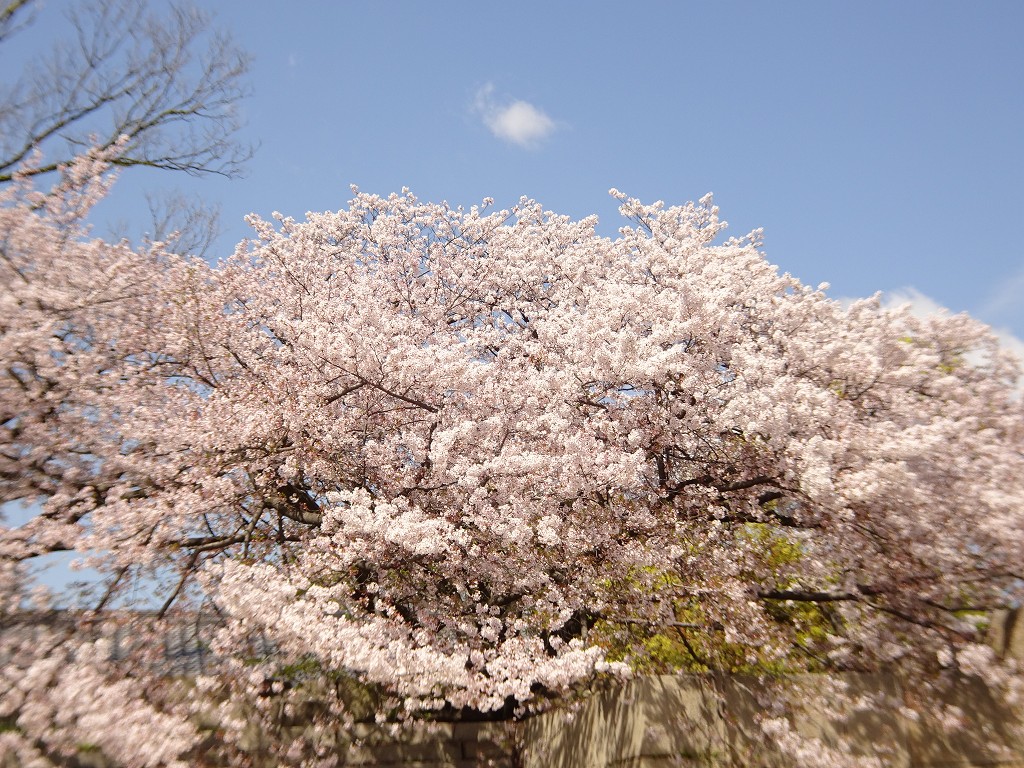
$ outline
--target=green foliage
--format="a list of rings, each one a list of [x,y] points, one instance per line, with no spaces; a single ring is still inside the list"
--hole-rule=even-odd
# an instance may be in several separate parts
[[[974,626],[977,631],[983,635],[987,633],[990,628],[992,621],[992,615],[989,611],[975,610],[959,610],[952,613],[956,618],[964,620]]]
[[[322,673],[322,667],[319,661],[314,656],[307,656],[301,660],[281,666],[278,670],[278,675],[291,681],[295,681],[318,676]]]
[[[649,567],[634,567],[618,580],[606,579],[601,585],[612,598],[640,590],[664,595],[664,604],[671,607],[671,619],[651,622],[610,618],[595,623],[592,637],[605,649],[610,660],[627,662],[638,674],[700,673],[714,671],[777,675],[826,669],[825,653],[830,635],[834,634],[839,622],[832,606],[822,603],[764,600],[761,605],[764,617],[776,630],[775,636],[788,637],[791,648],[783,653],[726,640],[723,628],[708,611],[708,607],[700,596],[686,594],[685,585],[678,574]],[[735,528],[735,542],[746,551],[746,564],[742,576],[752,583],[769,585],[776,589],[796,589],[796,567],[806,555],[803,544],[778,526],[761,523],[746,523]]]

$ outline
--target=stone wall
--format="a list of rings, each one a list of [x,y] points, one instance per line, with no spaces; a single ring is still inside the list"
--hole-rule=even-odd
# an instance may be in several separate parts
[[[760,684],[756,679],[724,676],[643,677],[613,691],[601,693],[567,711],[546,713],[522,724],[520,764],[525,768],[648,768],[739,765],[748,768],[786,768],[812,762],[781,754],[768,746],[755,720],[765,712],[759,701]],[[931,702],[930,710],[953,706],[962,711],[966,727],[950,732],[916,722],[900,711],[900,704],[913,695],[897,676],[876,675],[794,676],[791,700],[801,712],[797,728],[801,735],[817,739],[821,746],[814,758],[844,742],[858,755],[876,758],[884,768],[972,768],[977,767],[1024,768],[1024,704],[1012,710],[998,704],[977,678],[958,679],[941,701]],[[988,641],[999,656],[1024,661],[1024,610],[995,612],[988,631]],[[830,696],[827,688],[838,681],[857,705],[875,704],[826,714],[825,706],[839,698]]]
[[[1024,724],[1021,712],[998,706],[980,680],[960,680],[943,703],[961,708],[967,726],[950,734],[935,728],[925,729],[898,711],[905,692],[898,678],[875,675],[834,676],[827,680],[810,675],[793,678],[793,702],[802,711],[797,723],[800,735],[819,740],[804,756],[781,753],[769,745],[755,719],[764,713],[761,683],[753,678],[680,676],[639,678],[621,688],[592,697],[573,712],[552,712],[528,721],[523,726],[521,759],[524,768],[642,768],[742,766],[749,768],[783,768],[809,764],[832,748],[844,755],[848,744],[855,755],[876,758],[885,768],[966,768],[976,766],[1024,767],[1024,744],[1019,730]],[[814,703],[821,688],[839,681],[854,702],[830,716]],[[823,700],[838,700],[825,693]]]
[[[358,746],[349,748],[344,758],[344,765],[362,768],[513,768],[517,727],[510,723],[466,723],[434,724],[431,729],[405,735],[400,741],[394,741],[371,726],[365,726],[362,732],[357,729]]]
[[[592,696],[572,709],[546,713],[522,723],[444,723],[404,733],[396,739],[373,725],[357,726],[355,746],[341,751],[343,764],[363,768],[724,768],[805,768],[832,750],[875,759],[885,768],[1024,768],[1024,709],[1011,710],[997,703],[977,678],[956,680],[940,704],[959,707],[966,721],[964,728],[948,733],[933,727],[924,727],[900,712],[900,706],[912,690],[893,675],[837,675],[797,675],[785,679],[785,688],[796,711],[799,735],[818,740],[803,754],[784,754],[769,743],[756,722],[764,712],[765,685],[755,678],[739,676],[676,676],[646,677]]]

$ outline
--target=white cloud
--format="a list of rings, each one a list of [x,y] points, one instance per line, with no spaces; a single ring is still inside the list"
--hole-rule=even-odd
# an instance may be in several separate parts
[[[556,122],[542,110],[526,101],[499,99],[495,97],[493,84],[487,84],[478,91],[474,100],[473,111],[479,115],[484,123],[494,136],[504,141],[526,148],[535,148],[557,128]]]
[[[901,306],[909,304],[912,314],[917,317],[922,318],[937,314],[949,314],[949,309],[912,287],[906,287],[898,290],[884,293],[882,299],[882,306],[888,309],[895,309]]]
[[[909,304],[912,313],[919,318],[937,314],[950,314],[950,310],[931,298],[912,287],[906,287],[899,290],[885,293],[882,300],[883,307],[894,308]],[[1024,342],[1006,327],[991,327],[992,333],[998,338],[1003,349],[1011,352],[1017,356],[1020,361],[1024,364]]]

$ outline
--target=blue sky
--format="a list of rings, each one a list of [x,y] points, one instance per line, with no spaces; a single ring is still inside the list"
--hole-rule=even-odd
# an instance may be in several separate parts
[[[260,145],[245,178],[231,181],[127,173],[103,215],[130,220],[141,215],[137,203],[140,186],[177,186],[221,206],[224,230],[214,252],[225,255],[249,232],[241,217],[250,212],[293,215],[345,207],[351,184],[382,195],[409,186],[420,198],[469,205],[489,196],[504,207],[527,195],[557,212],[578,216],[599,213],[605,234],[620,226],[608,189],[613,186],[642,199],[681,203],[713,191],[734,236],[763,226],[767,258],[810,284],[828,280],[836,297],[866,296],[878,291],[971,313],[1018,338],[1024,338],[1024,53],[1024,3],[1016,2],[563,2],[472,3],[197,0],[254,56],[251,98],[244,102],[245,138]],[[50,0],[18,43],[23,51],[52,36],[67,0]]]
[[[505,206],[525,195],[558,212],[578,216],[597,212],[608,235],[619,226],[610,186],[648,201],[685,202],[712,191],[734,236],[763,226],[767,258],[808,283],[831,282],[833,295],[848,297],[912,290],[956,311],[965,310],[1024,338],[1024,247],[1018,234],[1024,203],[1024,2],[646,2],[390,3],[246,0],[198,0],[254,57],[251,98],[243,103],[246,138],[260,145],[245,178],[228,182],[127,174],[107,213],[132,219],[139,184],[185,187],[222,206],[224,231],[215,251],[226,255],[247,232],[245,213],[296,215],[345,206],[351,184],[383,194],[409,186],[420,198],[470,205],[489,195]],[[30,34],[46,35],[68,0],[50,0]]]
[[[830,282],[837,297],[913,289],[954,311],[965,310],[1024,338],[1024,248],[1020,234],[1024,202],[1024,2],[697,2],[476,4],[234,1],[203,2],[255,57],[252,98],[244,104],[248,136],[261,145],[245,180],[198,185],[203,194],[223,205],[223,253],[248,232],[240,218],[247,212],[293,214],[344,207],[350,183],[383,194],[409,186],[420,198],[472,205],[487,195],[508,206],[524,194],[559,212],[577,216],[597,212],[610,235],[620,225],[608,190],[612,185],[642,199],[681,203],[713,191],[733,235],[764,227],[767,258],[808,283]]]

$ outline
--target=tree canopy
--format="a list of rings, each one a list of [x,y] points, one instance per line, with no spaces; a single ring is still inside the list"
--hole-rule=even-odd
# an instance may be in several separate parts
[[[775,269],[760,250],[759,233],[727,240],[711,198],[680,206],[644,203],[613,190],[625,223],[614,240],[597,234],[595,217],[574,221],[525,198],[509,210],[427,203],[406,192],[385,197],[357,192],[339,212],[251,221],[255,234],[219,264],[90,238],[82,222],[122,144],[79,157],[45,195],[23,177],[0,198],[0,499],[40,499],[42,514],[0,537],[8,623],[27,620],[23,564],[48,551],[77,550],[108,577],[81,625],[104,621],[104,608],[126,605],[140,578],[159,583],[156,617],[216,615],[207,632],[217,663],[184,705],[145,657],[112,664],[86,632],[60,634],[45,651],[19,644],[1,682],[10,741],[52,758],[86,738],[129,765],[139,758],[110,713],[132,711],[140,733],[168,733],[152,766],[197,754],[198,737],[189,716],[229,695],[265,713],[267,696],[287,697],[312,679],[337,683],[320,690],[331,724],[366,717],[521,716],[581,690],[640,671],[848,671],[901,665],[927,690],[956,672],[979,675],[1012,694],[1018,679],[980,640],[982,613],[1019,602],[1024,558],[1024,427],[1017,365],[984,326],[964,315],[919,318],[871,298],[845,305]],[[72,713],[51,692],[73,673],[86,683]],[[155,617],[121,610],[109,621],[151,623]],[[274,653],[254,652],[255,636],[268,639]],[[56,665],[57,647],[78,666]]]

